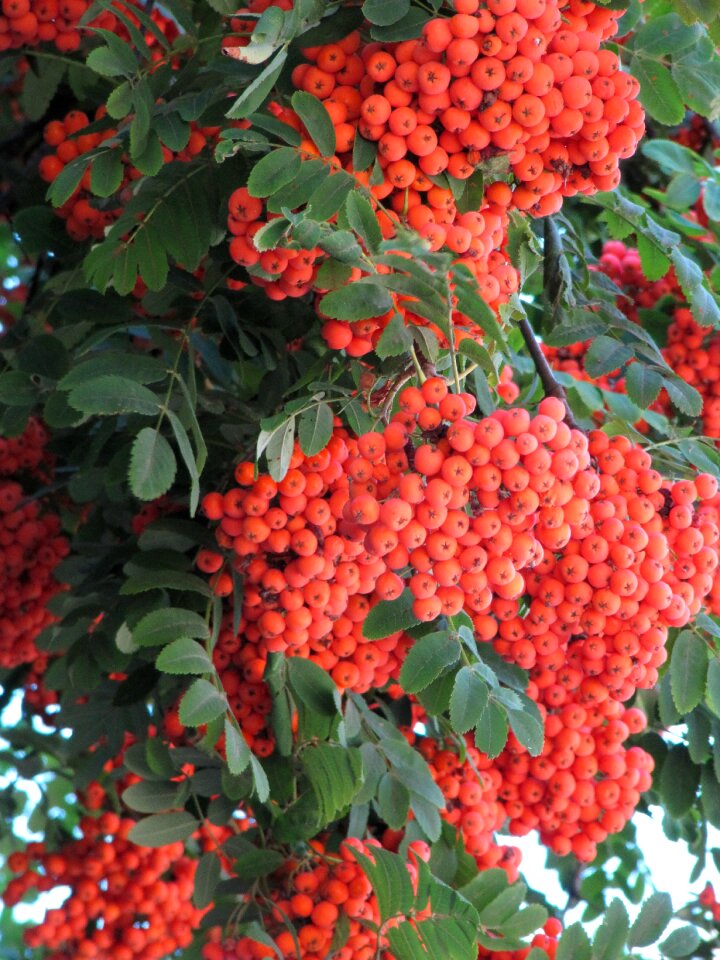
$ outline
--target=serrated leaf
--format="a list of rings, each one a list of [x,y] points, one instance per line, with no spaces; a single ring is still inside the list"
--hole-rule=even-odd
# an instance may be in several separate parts
[[[603,922],[597,931],[593,940],[592,952],[594,960],[617,960],[624,952],[624,947],[629,927],[629,917],[626,908],[620,900],[615,899],[610,904],[605,913]]]
[[[410,0],[393,0],[393,2],[388,2],[388,0],[365,0],[362,6],[362,10],[365,17],[371,24],[382,26],[387,26],[396,23],[406,15],[410,8]]]
[[[686,746],[677,745],[670,748],[662,766],[659,782],[659,789],[665,808],[670,815],[677,819],[685,815],[694,804],[698,785],[700,772],[698,767],[691,761]]]
[[[248,192],[255,197],[267,197],[272,195],[282,187],[294,180],[301,171],[301,160],[296,151],[289,147],[282,147],[270,152],[254,165],[247,183]]]
[[[179,637],[161,651],[156,661],[156,668],[166,673],[182,675],[189,674],[202,674],[211,673],[213,669],[213,664],[204,648],[194,640],[187,637]]]
[[[591,960],[592,952],[591,941],[580,922],[575,922],[567,927],[561,935],[556,952],[556,960]]]
[[[411,330],[406,325],[402,313],[395,313],[384,329],[375,347],[375,353],[382,359],[392,356],[407,355],[412,345],[413,339]]]
[[[166,493],[172,485],[176,476],[177,465],[174,453],[168,441],[157,429],[146,427],[137,434],[131,448],[129,474],[129,483],[133,494],[141,500],[152,501]]]
[[[413,611],[414,598],[410,590],[404,590],[400,597],[391,601],[380,601],[369,612],[362,625],[362,636],[369,640],[379,640],[390,636],[402,630],[406,630],[417,625],[419,621]]]
[[[649,114],[656,120],[666,126],[673,126],[682,122],[685,111],[684,103],[677,83],[668,69],[655,60],[635,55],[630,62],[630,70],[640,83],[640,99]]]
[[[720,660],[713,656],[710,661],[707,676],[707,704],[716,716],[720,717]]]
[[[508,718],[510,726],[516,738],[528,751],[531,756],[538,756],[542,751],[544,744],[544,726],[542,718],[536,703],[524,694],[515,694],[522,701],[522,709],[508,709]]]
[[[128,839],[139,846],[150,847],[161,847],[175,842],[187,840],[199,826],[198,820],[190,814],[184,811],[158,814],[145,818],[134,825],[129,834]]]
[[[637,245],[640,256],[642,272],[648,280],[655,281],[660,279],[665,276],[670,268],[671,263],[669,258],[658,248],[657,244],[641,233],[637,233]]]
[[[362,764],[362,756],[358,748],[348,748],[338,745],[326,743],[320,743],[309,746],[302,752],[302,761],[305,772],[315,793],[323,824],[328,824],[349,806],[358,790],[361,778]]]
[[[377,802],[380,815],[391,829],[399,830],[406,824],[410,807],[410,794],[407,788],[391,773],[385,773],[381,778],[377,792]]]
[[[362,240],[368,251],[372,252],[378,249],[382,241],[382,234],[376,214],[367,198],[357,191],[353,191],[347,198],[345,205],[345,210],[349,225]]]
[[[453,730],[458,733],[464,733],[476,726],[488,702],[489,690],[487,683],[469,666],[463,666],[456,676],[449,704],[450,720]]]
[[[323,157],[331,157],[335,152],[336,144],[335,129],[331,118],[327,110],[320,100],[305,91],[296,91],[291,98],[291,105],[300,118],[313,142]]]
[[[226,696],[219,691],[211,682],[203,678],[199,678],[193,682],[181,699],[179,707],[179,720],[185,726],[197,727],[208,723],[224,714],[228,707]]]
[[[664,385],[670,399],[674,406],[681,412],[689,416],[697,417],[701,414],[703,402],[701,396],[696,389],[679,377],[665,377]]]
[[[330,292],[324,296],[319,305],[320,311],[329,318],[350,321],[355,321],[373,318],[384,315],[394,306],[390,293],[383,287],[371,281],[360,281]]]
[[[610,337],[601,335],[593,339],[584,358],[584,365],[587,372],[591,377],[599,377],[620,368],[633,357],[633,350],[628,346]]]
[[[135,413],[147,416],[157,415],[159,407],[159,399],[151,390],[129,378],[113,374],[107,374],[79,384],[71,390],[68,400],[71,406],[86,415],[109,415],[125,413]]]
[[[630,399],[642,409],[648,409],[657,398],[663,383],[663,378],[657,370],[637,361],[628,366],[625,379],[626,387]]]
[[[133,639],[140,646],[157,646],[166,644],[183,637],[206,639],[210,636],[207,625],[201,616],[193,611],[180,608],[166,608],[158,610],[154,610],[142,617],[133,630]]]
[[[646,947],[655,942],[662,934],[672,918],[673,912],[672,900],[667,893],[654,893],[645,902],[630,929],[628,937],[628,947]]]
[[[243,92],[236,100],[226,115],[229,119],[238,119],[247,117],[259,109],[272,90],[281,73],[287,58],[287,52],[286,48],[281,48],[252,82],[245,88]]]
[[[676,639],[673,646],[670,664],[670,678],[672,695],[677,709],[682,714],[686,714],[693,710],[704,698],[708,666],[707,650],[702,640],[691,631],[687,630],[681,632]]]
[[[310,409],[300,414],[298,426],[298,437],[301,449],[306,456],[314,456],[326,447],[332,436],[334,418],[332,408],[326,403],[318,403]]]
[[[416,642],[409,651],[400,672],[399,682],[406,693],[416,693],[424,689],[461,658],[461,646],[458,638],[444,630],[427,635]]]
[[[700,937],[697,928],[691,925],[686,925],[672,932],[659,946],[661,954],[673,958],[679,958],[689,956],[696,950],[700,943]]]
[[[227,716],[225,719],[225,746],[228,768],[233,775],[239,775],[245,770],[250,762],[251,756],[251,751],[244,737]]]
[[[502,706],[491,698],[481,716],[475,731],[475,745],[492,759],[498,756],[502,751],[506,743],[509,729],[506,711]]]
[[[399,856],[381,848],[372,848],[372,859],[356,849],[350,851],[371,883],[376,898],[381,921],[385,921],[391,917],[407,915],[413,907],[414,895],[409,873],[404,860]]]
[[[195,874],[192,900],[194,905],[198,909],[203,909],[211,904],[215,896],[215,892],[221,876],[221,868],[219,856],[213,851],[207,851],[199,860]]]
[[[288,681],[296,697],[312,711],[321,715],[332,717],[336,715],[338,711],[335,685],[328,673],[312,661],[297,657],[292,657],[287,660],[287,673]]]
[[[122,801],[130,808],[142,813],[156,813],[169,810],[178,805],[178,799],[180,795],[181,785],[176,782],[154,781],[142,781],[126,788],[122,794]]]

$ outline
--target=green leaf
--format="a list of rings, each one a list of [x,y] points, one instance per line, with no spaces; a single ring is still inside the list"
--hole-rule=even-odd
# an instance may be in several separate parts
[[[128,835],[128,839],[139,846],[152,847],[161,847],[175,842],[187,840],[199,826],[198,820],[190,814],[184,811],[156,814],[137,822]]]
[[[508,716],[510,727],[518,741],[527,749],[531,756],[538,756],[542,751],[544,744],[544,726],[542,718],[536,703],[524,694],[516,694],[521,700],[523,705],[522,709],[508,709]]]
[[[291,417],[282,423],[280,427],[273,432],[267,444],[266,455],[270,476],[277,481],[282,480],[289,468],[294,447],[295,425],[295,418]]]
[[[19,369],[24,372],[45,378],[49,380],[58,380],[67,372],[70,361],[70,355],[61,340],[51,334],[40,334],[26,341],[19,351],[17,359]]]
[[[663,378],[657,370],[637,361],[628,366],[625,379],[626,387],[630,399],[642,409],[648,409],[657,398],[663,383]]]
[[[413,342],[412,334],[406,325],[402,315],[398,312],[393,315],[390,321],[385,327],[375,347],[376,355],[382,359],[392,356],[407,355]]]
[[[204,674],[213,672],[213,664],[204,648],[194,640],[187,637],[179,637],[162,650],[156,661],[156,667],[163,672],[171,674]]]
[[[211,682],[203,678],[199,678],[192,683],[180,701],[179,712],[180,722],[185,726],[197,727],[208,723],[224,714],[228,707],[226,696],[219,691]]]
[[[644,903],[637,917],[631,926],[628,938],[628,947],[646,947],[655,942],[662,934],[672,918],[673,912],[672,900],[667,893],[654,893]]]
[[[310,710],[323,716],[334,717],[338,712],[336,687],[328,673],[312,661],[297,657],[291,657],[286,660],[288,681],[296,697]]]
[[[682,745],[677,745],[670,748],[666,756],[661,770],[659,786],[661,796],[667,811],[673,817],[678,819],[686,814],[694,804],[700,775],[699,768],[691,761],[687,748]]]
[[[658,248],[657,244],[653,242],[641,233],[637,233],[637,243],[641,261],[641,266],[644,276],[651,281],[659,280],[666,275],[671,265],[670,259]]]
[[[502,751],[507,741],[508,731],[508,722],[505,709],[491,698],[481,716],[475,731],[475,742],[477,747],[491,758],[497,757]]]
[[[129,480],[132,493],[141,500],[149,501],[154,500],[166,493],[174,483],[177,467],[175,456],[167,439],[157,429],[145,427],[137,435],[133,443],[130,456]]]
[[[391,773],[386,773],[382,776],[378,786],[377,797],[378,808],[381,818],[391,829],[398,830],[404,828],[406,824],[410,807],[410,794],[407,788]]]
[[[386,289],[378,284],[368,280],[351,284],[326,294],[320,302],[319,307],[320,311],[329,318],[350,321],[355,321],[373,318],[384,315],[393,307],[392,297]]]
[[[419,621],[413,611],[414,598],[410,590],[404,590],[400,597],[391,601],[380,601],[369,612],[362,625],[362,634],[365,639],[372,640],[380,640],[417,625]]]
[[[129,78],[135,74],[138,68],[138,63],[130,46],[115,36],[115,41],[106,46],[98,47],[91,51],[86,60],[87,66],[95,72],[104,77],[124,76]]]
[[[152,391],[131,379],[113,374],[107,374],[80,384],[72,389],[68,398],[70,405],[86,415],[108,415],[126,413],[135,413],[148,416],[156,415],[159,408],[159,399]]]
[[[336,144],[335,129],[331,118],[323,103],[311,94],[304,91],[296,91],[291,98],[291,105],[300,118],[313,142],[323,157],[331,157],[335,152]]]
[[[147,647],[163,645],[182,637],[209,639],[208,627],[203,618],[193,611],[180,608],[166,608],[158,610],[153,610],[141,618],[133,630],[133,639],[138,645]]]
[[[323,824],[328,824],[349,806],[357,792],[361,782],[362,756],[359,749],[326,743],[319,743],[307,747],[302,754],[302,761],[305,772],[315,793]]]
[[[122,163],[122,147],[114,148],[99,154],[93,162],[91,169],[90,185],[93,195],[101,197],[108,197],[114,194],[119,189],[124,173],[124,167]]]
[[[406,15],[410,8],[410,0],[392,0],[392,3],[387,0],[366,0],[362,5],[362,10],[365,17],[370,23],[382,26],[393,24],[400,20]]]
[[[633,357],[633,350],[628,346],[608,336],[599,336],[594,338],[585,356],[584,363],[587,373],[594,378],[613,371],[620,368]]]
[[[720,660],[713,656],[710,661],[708,669],[707,680],[707,703],[709,707],[716,716],[720,717]]]
[[[187,433],[178,416],[172,410],[167,409],[166,414],[171,425],[176,442],[190,479],[191,484],[189,502],[189,511],[191,516],[195,515],[199,503],[200,491],[200,480],[198,466]]]
[[[700,415],[702,411],[702,398],[696,389],[679,377],[674,376],[665,378],[664,385],[670,399],[674,406],[683,413],[687,415],[696,417]]]
[[[349,225],[361,239],[368,251],[373,252],[377,250],[382,242],[382,233],[375,213],[369,201],[359,191],[354,191],[346,198],[345,209]]]
[[[299,415],[298,436],[301,449],[306,456],[313,456],[325,448],[332,437],[333,425],[333,410],[327,403],[320,403]]]
[[[224,725],[226,760],[231,774],[239,775],[246,769],[251,759],[251,752],[245,738],[235,724],[226,716]]]
[[[668,69],[655,60],[636,54],[630,61],[630,70],[641,84],[640,99],[649,114],[660,123],[666,126],[673,126],[682,122],[685,112],[685,106],[678,85]]]
[[[238,119],[247,117],[261,107],[263,103],[270,94],[281,73],[287,58],[287,52],[286,48],[281,48],[252,82],[245,88],[243,92],[235,101],[233,105],[226,115],[229,119]]]
[[[352,849],[352,854],[371,883],[376,898],[381,921],[385,921],[391,917],[407,915],[414,905],[414,894],[407,866],[402,858],[381,848],[372,848],[372,860],[358,850]]]
[[[177,782],[155,781],[142,781],[132,785],[123,791],[122,796],[123,803],[132,809],[142,813],[157,813],[177,807],[181,789],[181,785]]]
[[[66,203],[76,190],[85,171],[93,159],[93,153],[86,153],[69,162],[57,176],[48,189],[47,197],[54,207],[59,207]]]
[[[37,121],[43,117],[48,109],[54,97],[65,74],[67,67],[65,63],[54,60],[45,60],[34,57],[28,61],[28,68],[22,77],[22,87],[20,95],[20,104],[24,115],[28,120]]]
[[[427,635],[415,642],[409,651],[400,672],[399,682],[406,693],[417,693],[425,688],[460,659],[461,647],[458,638],[444,630]]]
[[[476,726],[487,704],[489,695],[489,689],[485,681],[469,666],[463,666],[456,676],[450,700],[450,720],[453,730],[458,733],[464,733]]]
[[[700,937],[697,928],[692,925],[686,925],[672,932],[659,946],[660,952],[665,956],[673,958],[681,958],[691,955],[697,949],[700,944]]]
[[[557,948],[555,960],[591,960],[592,954],[592,947],[591,942],[581,923],[575,922],[566,928],[561,935]]]
[[[518,883],[508,886],[478,912],[481,925],[496,929],[501,928],[506,921],[515,914],[525,898],[527,889],[523,883]]]
[[[257,197],[269,197],[297,177],[301,169],[301,161],[297,152],[289,147],[282,147],[270,152],[255,164],[248,179],[247,188],[251,195]]]
[[[627,910],[620,900],[615,899],[610,904],[605,913],[603,922],[597,931],[593,940],[593,960],[616,960],[624,954],[624,947],[629,928],[629,919]]]
[[[680,632],[673,645],[670,666],[671,690],[676,707],[681,714],[687,714],[703,700],[705,690],[708,667],[707,649],[703,641],[690,630]]]
[[[717,828],[720,827],[720,786],[711,762],[702,767],[701,773],[700,796],[703,812],[709,824]]]
[[[204,909],[213,902],[216,889],[221,877],[221,866],[219,856],[213,851],[207,851],[199,860],[194,878],[193,903],[197,909]]]

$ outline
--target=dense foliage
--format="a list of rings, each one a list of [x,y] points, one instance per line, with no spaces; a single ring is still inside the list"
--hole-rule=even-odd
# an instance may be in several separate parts
[[[712,883],[681,905],[654,888],[634,826],[653,804],[664,808],[664,832],[696,857],[695,879],[720,866],[711,828],[720,828],[720,209],[720,15],[713,0],[251,0],[241,9],[228,0],[2,0],[0,53],[0,687],[3,797],[1,959],[416,960],[618,960],[623,957],[710,957],[719,945],[720,909]],[[535,835],[583,922],[570,922],[523,880],[518,837]]]

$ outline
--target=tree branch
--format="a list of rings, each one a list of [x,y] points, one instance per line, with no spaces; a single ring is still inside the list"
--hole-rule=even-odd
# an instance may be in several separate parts
[[[562,401],[566,408],[565,420],[570,427],[579,429],[570,409],[565,390],[561,384],[556,380],[553,372],[538,342],[527,318],[523,318],[519,325],[524,341],[538,373],[545,395],[554,397]]]

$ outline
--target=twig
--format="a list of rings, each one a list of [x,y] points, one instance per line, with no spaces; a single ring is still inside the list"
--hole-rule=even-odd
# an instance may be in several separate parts
[[[519,327],[528,350],[538,373],[545,395],[554,397],[562,401],[566,409],[565,421],[571,428],[579,429],[571,411],[564,388],[555,378],[554,374],[538,342],[527,318],[523,318],[520,322]]]

